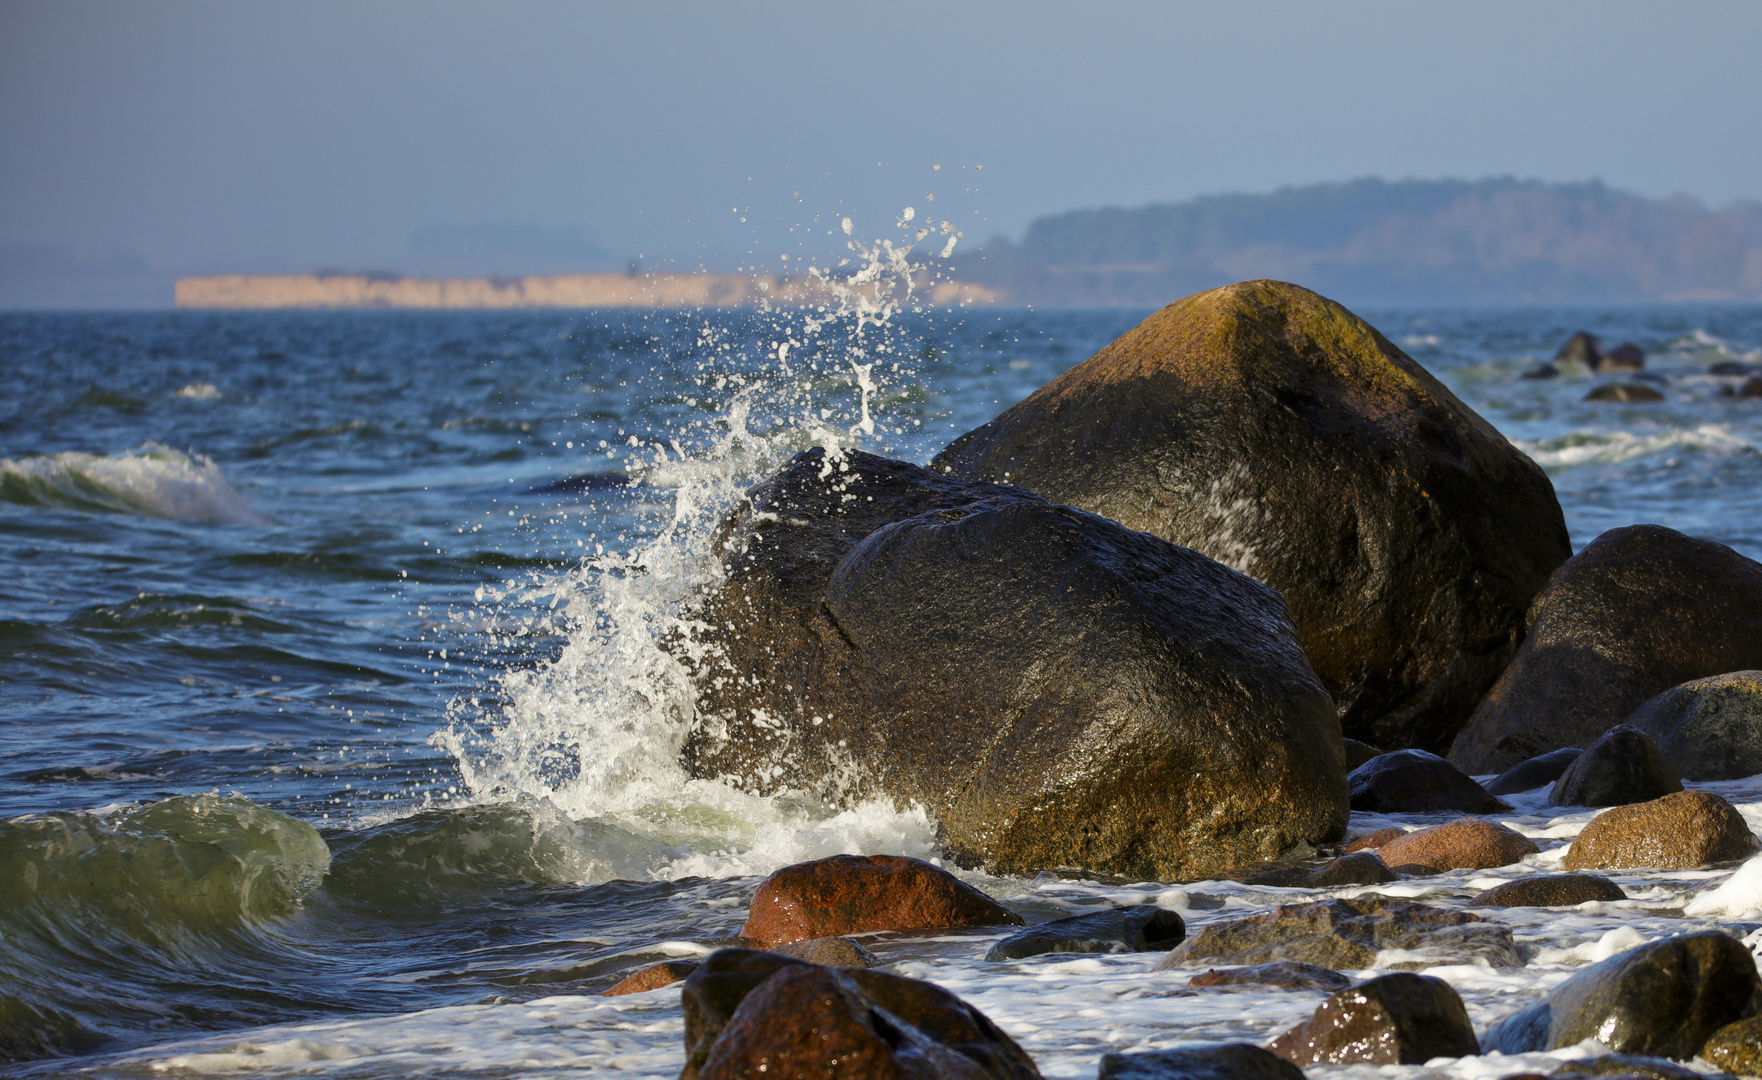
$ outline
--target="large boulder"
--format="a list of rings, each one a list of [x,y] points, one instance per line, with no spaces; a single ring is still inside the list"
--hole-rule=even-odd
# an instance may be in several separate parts
[[[1436,755],[1422,750],[1402,750],[1378,756],[1355,768],[1348,776],[1351,810],[1382,813],[1416,813],[1454,810],[1474,814],[1491,814],[1509,811],[1511,807],[1491,794],[1471,777]]]
[[[1745,670],[1689,681],[1665,691],[1638,706],[1625,722],[1651,736],[1677,772],[1691,780],[1723,780],[1745,778],[1762,772],[1762,671]]]
[[[1691,789],[1646,802],[1615,807],[1597,816],[1580,831],[1561,862],[1567,871],[1587,869],[1688,869],[1746,858],[1756,852],[1759,843],[1740,812],[1721,795]]]
[[[1536,619],[1520,650],[1452,746],[1448,758],[1470,773],[1496,772],[1557,748],[1588,745],[1657,693],[1692,679],[1762,666],[1762,566],[1721,544],[1692,538],[1658,525],[1634,525],[1605,532],[1558,570],[1539,602]]]
[[[1379,898],[1329,900],[1279,907],[1269,912],[1206,925],[1157,963],[1155,971],[1212,963],[1255,965],[1287,961],[1338,969],[1362,969],[1375,966],[1426,967],[1459,961],[1500,968],[1522,966],[1508,927],[1464,911]],[[1404,958],[1388,965],[1378,965],[1379,951],[1400,950]]]
[[[932,864],[911,857],[841,855],[785,867],[766,878],[756,890],[740,938],[762,949],[851,933],[975,926],[1022,925],[1023,920],[982,892]]]
[[[719,541],[727,575],[696,613],[701,629],[678,649],[697,653],[698,721],[682,752],[693,776],[730,778],[757,791],[805,790],[834,801],[883,796],[932,811],[946,846],[962,864],[1013,873],[1064,866],[1163,880],[1204,876],[1343,835],[1348,813],[1342,739],[1331,702],[1298,646],[1285,604],[1275,591],[1193,551],[1008,486],[964,483],[920,468],[856,452],[833,456],[816,449],[799,456],[734,510]]]
[[[1624,805],[1652,800],[1683,790],[1681,779],[1661,750],[1646,734],[1630,726],[1618,725],[1602,735],[1568,766],[1550,792],[1549,805],[1598,807]]]
[[[1296,1065],[1325,1064],[1422,1064],[1433,1058],[1475,1056],[1480,1050],[1461,996],[1443,979],[1402,972],[1374,978],[1332,995],[1317,1008],[1312,1017],[1274,1039],[1267,1049]]]
[[[1286,596],[1311,663],[1338,704],[1345,735],[1388,749],[1415,747],[1442,753],[1511,656],[1525,632],[1527,607],[1571,549],[1561,511],[1544,472],[1401,350],[1344,307],[1298,286],[1263,279],[1207,291],[1177,301],[989,423],[955,440],[931,464],[954,478],[1012,483],[1203,552],[1277,588]]]
[[[1040,1080],[1029,1055],[978,1010],[933,984],[876,971],[829,968],[774,954],[728,948],[711,954],[686,982],[681,992],[686,1059],[680,1080],[733,1080],[753,1076],[835,1076],[874,1080]]]
[[[1487,1032],[1482,1048],[1510,1054],[1557,1049],[1592,1037],[1618,1052],[1684,1059],[1693,1057],[1715,1030],[1738,1019],[1759,984],[1756,964],[1742,944],[1721,932],[1713,931],[1666,938],[1631,949],[1585,969],[1555,989],[1546,1000],[1506,1018]]]

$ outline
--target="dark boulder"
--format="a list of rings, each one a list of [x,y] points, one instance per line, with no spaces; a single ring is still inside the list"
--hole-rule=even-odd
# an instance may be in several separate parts
[[[1482,1046],[1509,1054],[1556,1049],[1593,1037],[1618,1052],[1684,1059],[1693,1057],[1713,1032],[1737,1019],[1758,985],[1757,966],[1747,950],[1733,938],[1716,931],[1677,936],[1639,946],[1585,969],[1554,990],[1546,1000],[1506,1018],[1488,1031]]]
[[[1167,951],[1178,945],[1185,935],[1185,925],[1179,914],[1153,905],[1136,905],[1128,907],[1067,917],[1036,925],[999,941],[984,955],[987,961],[1013,960],[1048,953],[1099,953]]]
[[[1641,383],[1617,383],[1598,386],[1587,394],[1584,400],[1593,402],[1648,403],[1665,401],[1664,395],[1656,389]]]
[[[1130,1054],[1105,1054],[1101,1060],[1097,1080],[1303,1080],[1303,1073],[1292,1064],[1260,1047],[1238,1043],[1185,1048]]]
[[[1317,1008],[1311,1018],[1272,1040],[1269,1051],[1297,1065],[1322,1064],[1422,1064],[1435,1057],[1461,1057],[1479,1054],[1477,1039],[1459,994],[1441,979],[1404,972],[1381,976],[1334,994]]]
[[[1644,803],[1615,807],[1593,818],[1573,841],[1562,862],[1564,870],[1599,869],[1692,869],[1710,864],[1746,858],[1756,852],[1759,843],[1739,811],[1720,795],[1690,789]]]
[[[1762,1076],[1762,1016],[1755,1016],[1725,1025],[1713,1033],[1702,1047],[1699,1056],[1719,1067],[1743,1076]]]
[[[1489,869],[1516,863],[1540,850],[1535,842],[1507,826],[1477,817],[1468,817],[1409,832],[1380,846],[1376,852],[1388,866],[1399,871],[1411,867],[1407,872],[1429,871],[1434,873],[1458,869]]]
[[[1349,772],[1357,768],[1364,763],[1382,755],[1384,751],[1358,740],[1347,738],[1344,742],[1346,753],[1346,766]]]
[[[1637,345],[1631,342],[1623,342],[1603,354],[1600,370],[1609,371],[1641,371],[1645,365],[1645,356],[1643,350]]]
[[[1503,667],[1523,635],[1528,604],[1571,551],[1562,515],[1547,475],[1421,366],[1347,309],[1299,286],[1263,279],[1203,292],[1175,302],[997,418],[952,442],[931,465],[955,478],[1013,483],[1203,552],[1277,588],[1287,599],[1309,659],[1339,708],[1345,735],[1380,746],[1442,751]]]
[[[649,965],[634,972],[603,992],[601,996],[619,996],[662,988],[683,981],[700,965],[696,960],[672,960]]]
[[[1480,892],[1470,899],[1465,906],[1497,907],[1542,907],[1573,906],[1589,902],[1609,902],[1627,899],[1626,894],[1618,885],[1606,878],[1589,874],[1568,873],[1562,874],[1522,877]]]
[[[1602,364],[1602,353],[1597,337],[1582,331],[1574,334],[1560,348],[1555,355],[1554,360],[1576,363],[1589,370],[1596,370]]]
[[[1512,808],[1492,795],[1471,777],[1442,758],[1423,750],[1401,750],[1381,755],[1356,768],[1348,776],[1350,807],[1355,811],[1398,813],[1454,811],[1476,814],[1488,814],[1508,811]]]
[[[1624,805],[1652,800],[1683,790],[1681,779],[1657,745],[1644,733],[1626,725],[1618,725],[1605,733],[1567,768],[1550,792],[1549,805],[1598,807]]]
[[[1527,369],[1519,377],[1526,380],[1536,380],[1556,378],[1561,374],[1558,368],[1553,363],[1542,362],[1534,365]]]
[[[763,948],[852,933],[972,926],[1022,925],[1022,918],[945,870],[918,859],[889,855],[867,856],[840,855],[781,868],[763,881],[755,892],[740,937]]]
[[[1412,963],[1423,967],[1448,962],[1478,962],[1498,968],[1521,966],[1508,927],[1470,913],[1409,902],[1367,898],[1354,900],[1338,899],[1280,907],[1265,913],[1207,925],[1192,935],[1155,966],[1157,971],[1214,962],[1253,965],[1289,961],[1337,969],[1363,969],[1375,965],[1379,949],[1400,949],[1416,954]]]
[[[1347,988],[1353,980],[1340,972],[1315,965],[1288,961],[1247,966],[1211,969],[1189,980],[1188,987],[1195,988],[1241,985],[1265,985],[1294,990],[1317,990],[1330,993]]]
[[[1491,795],[1502,796],[1526,792],[1555,782],[1584,751],[1577,747],[1564,747],[1526,760],[1508,769],[1484,786]]]
[[[1736,396],[1741,399],[1749,399],[1762,398],[1762,377],[1752,375],[1744,380],[1737,389]]]
[[[1277,857],[1300,844],[1338,839],[1347,817],[1342,741],[1333,707],[1296,642],[1285,604],[1275,591],[1195,552],[1007,486],[962,483],[911,465],[854,452],[832,457],[815,449],[754,490],[726,522],[720,544],[728,573],[699,609],[698,720],[682,755],[692,776],[729,777],[756,791],[805,790],[846,803],[874,795],[930,809],[956,861],[1010,874],[1067,866],[1154,880],[1188,879]]]
[[[1375,851],[1363,850],[1342,855],[1320,866],[1291,866],[1275,868],[1246,878],[1244,884],[1265,886],[1314,889],[1388,883],[1398,880],[1398,875],[1390,869]]]
[[[1762,666],[1762,567],[1722,544],[1695,539],[1658,525],[1635,525],[1606,532],[1560,568],[1540,600],[1536,620],[1520,650],[1454,744],[1448,758],[1467,772],[1478,774],[1507,769],[1523,760],[1566,746],[1586,746],[1653,696],[1689,680]]]
[[[760,1075],[787,1077],[833,1075],[863,1080],[1038,1080],[1039,1074],[1028,1055],[979,1011],[933,984],[876,971],[829,968],[770,953],[726,948],[710,955],[681,989],[686,1059],[680,1080],[731,1080]]]
[[[1690,780],[1736,780],[1762,773],[1762,671],[1748,670],[1693,680],[1672,688],[1640,705],[1625,722],[1650,736],[1677,772]]]

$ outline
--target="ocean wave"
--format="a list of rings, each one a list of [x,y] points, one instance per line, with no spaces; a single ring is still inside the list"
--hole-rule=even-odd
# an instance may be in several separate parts
[[[1715,457],[1731,457],[1757,454],[1758,448],[1723,425],[1710,424],[1643,435],[1625,431],[1576,431],[1552,438],[1530,441],[1513,440],[1516,446],[1548,471],[1562,471],[1585,467],[1618,464],[1661,453],[1685,451]]]
[[[104,456],[76,452],[0,460],[0,501],[18,504],[137,514],[154,517],[216,523],[256,525],[274,524],[274,520],[252,508],[244,496],[228,483],[217,464],[205,456],[184,453],[156,443],[149,443],[129,452]]]

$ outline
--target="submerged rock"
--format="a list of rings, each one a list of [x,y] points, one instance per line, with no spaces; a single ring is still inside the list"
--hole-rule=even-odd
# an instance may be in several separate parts
[[[1246,878],[1243,884],[1279,887],[1310,888],[1336,888],[1344,886],[1378,884],[1396,881],[1398,877],[1375,852],[1366,850],[1345,854],[1319,867],[1293,866],[1277,868]]]
[[[914,1080],[1038,1080],[1039,1073],[1026,1053],[977,1009],[932,984],[877,971],[828,968],[775,954],[730,948],[711,954],[682,989],[686,1059],[680,1080],[733,1080],[766,1074],[782,1078],[803,1076],[910,1077]]]
[[[1166,951],[1176,946],[1185,937],[1185,924],[1178,913],[1147,904],[1071,916],[1036,925],[999,941],[984,955],[987,961],[1013,960],[1048,953],[1100,953]]]
[[[1129,1054],[1104,1054],[1101,1060],[1097,1080],[1302,1080],[1304,1074],[1293,1065],[1264,1049],[1247,1044],[1236,1043]]]
[[[1725,780],[1742,778],[1762,773],[1762,671],[1746,670],[1694,680],[1676,686],[1641,704],[1627,719],[1627,723],[1649,735],[1679,774],[1693,780]]]
[[[700,608],[699,724],[686,743],[683,759],[694,777],[729,777],[754,790],[806,789],[846,804],[871,795],[928,808],[957,861],[1011,874],[1063,866],[1164,881],[1199,877],[1342,836],[1348,813],[1341,736],[1332,705],[1298,646],[1284,603],[1275,591],[1197,553],[1008,486],[962,483],[911,465],[853,452],[833,458],[815,449],[754,490],[726,522],[721,544],[728,576]]]
[[[1370,833],[1352,838],[1342,851],[1347,854],[1368,850],[1377,850],[1391,841],[1406,835],[1407,831],[1399,827],[1390,826],[1377,829]]]
[[[1188,986],[1194,988],[1239,985],[1268,985],[1290,990],[1318,990],[1330,993],[1347,988],[1352,982],[1351,978],[1337,971],[1316,965],[1296,962],[1276,962],[1264,964],[1209,970],[1189,980]]]
[[[1386,864],[1398,870],[1410,866],[1440,872],[1456,869],[1488,869],[1513,864],[1540,850],[1535,842],[1506,826],[1477,817],[1467,817],[1407,833],[1381,846],[1376,851]]]
[[[1535,622],[1516,656],[1453,745],[1448,758],[1470,774],[1505,770],[1528,758],[1567,746],[1586,746],[1650,698],[1688,680],[1762,666],[1762,567],[1726,546],[1692,538],[1658,525],[1635,525],[1606,532],[1560,568],[1540,600]]]
[[[1602,352],[1597,338],[1589,333],[1581,331],[1574,334],[1557,350],[1554,360],[1580,364],[1589,370],[1595,370],[1602,364]]]
[[[1619,370],[1632,371],[1643,370],[1645,363],[1644,351],[1637,345],[1631,342],[1623,342],[1603,354],[1601,370],[1615,371]]]
[[[1673,937],[1639,946],[1585,969],[1554,990],[1546,1000],[1504,1019],[1487,1032],[1482,1047],[1509,1054],[1557,1049],[1591,1037],[1619,1052],[1683,1059],[1693,1057],[1713,1032],[1737,1019],[1759,984],[1756,963],[1741,943],[1717,931]]]
[[[1629,726],[1619,725],[1604,734],[1568,767],[1553,787],[1548,805],[1597,807],[1622,805],[1653,800],[1684,789],[1680,778],[1658,746],[1644,733]]]
[[[1533,906],[1538,907],[1574,906],[1589,902],[1607,902],[1627,899],[1626,894],[1618,885],[1608,879],[1595,875],[1569,873],[1518,878],[1480,892],[1466,902],[1466,906],[1499,907]]]
[[[1698,1055],[1718,1067],[1743,1076],[1762,1076],[1762,1016],[1755,1016],[1722,1026],[1708,1038]]]
[[[1366,898],[1329,900],[1281,907],[1262,914],[1206,925],[1157,964],[1156,971],[1211,962],[1252,965],[1289,961],[1337,969],[1361,969],[1376,966],[1379,950],[1403,950],[1416,956],[1387,966],[1429,966],[1446,962],[1481,962],[1494,967],[1520,967],[1508,927],[1466,912],[1402,901]]]
[[[1507,812],[1512,808],[1492,795],[1472,778],[1442,758],[1423,750],[1402,750],[1382,755],[1363,764],[1348,775],[1351,810],[1386,813],[1430,812],[1452,810],[1475,814]]]
[[[649,965],[634,972],[603,992],[601,996],[619,996],[653,990],[681,982],[690,976],[699,966],[699,960],[671,960]]]
[[[1618,383],[1599,386],[1588,393],[1584,400],[1598,402],[1639,403],[1651,403],[1665,400],[1664,394],[1652,387],[1641,383]]]
[[[852,968],[867,968],[881,966],[880,958],[861,944],[849,938],[838,936],[832,936],[792,942],[773,947],[770,951],[824,966]]]
[[[1741,814],[1724,798],[1704,791],[1692,790],[1668,795],[1652,801],[1613,808],[1597,816],[1585,826],[1566,853],[1562,865],[1565,870],[1594,869],[1693,869],[1712,863],[1743,859],[1757,851],[1758,843]]]
[[[1333,995],[1319,1006],[1311,1018],[1274,1039],[1268,1049],[1296,1065],[1323,1064],[1422,1064],[1435,1057],[1459,1057],[1479,1054],[1479,1047],[1463,1003],[1457,992],[1441,979],[1409,973],[1399,973],[1377,977]]]
[[[852,933],[970,926],[1023,925],[1021,917],[943,869],[918,859],[890,855],[866,856],[841,855],[782,868],[763,880],[754,895],[740,937],[764,948]]]
[[[1345,735],[1384,747],[1444,750],[1524,635],[1528,603],[1571,551],[1563,518],[1547,475],[1429,373],[1346,308],[1298,286],[1274,281],[1250,281],[1189,296],[1170,305],[994,420],[952,442],[931,465],[957,478],[1013,483],[1203,552],[1273,586],[1287,598],[1310,662],[1339,706]]]
[[[1486,791],[1497,796],[1516,794],[1532,790],[1555,782],[1584,751],[1577,747],[1567,747],[1528,759],[1508,769],[1486,785]]]
[[[1569,1080],[1576,1077],[1622,1077],[1634,1080],[1726,1080],[1721,1074],[1706,1074],[1661,1058],[1639,1055],[1612,1053],[1590,1058],[1572,1061],[1549,1075],[1548,1080]]]

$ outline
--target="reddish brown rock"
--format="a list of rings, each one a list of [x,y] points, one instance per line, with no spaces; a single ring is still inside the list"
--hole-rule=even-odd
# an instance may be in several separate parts
[[[1386,827],[1352,839],[1343,850],[1343,855],[1369,849],[1379,849],[1389,842],[1405,835],[1407,831],[1398,827]]]
[[[654,964],[638,970],[603,992],[603,996],[617,996],[654,990],[683,981],[700,965],[698,960],[674,960]]]
[[[760,884],[740,936],[761,948],[825,937],[884,930],[910,930],[966,926],[1023,925],[1022,918],[950,873],[921,860],[909,857],[841,855],[782,868]]]
[[[829,968],[770,953],[728,948],[709,956],[682,989],[686,1060],[680,1080],[750,1080],[757,1077],[839,1077],[854,1080],[1040,1080],[1030,1057],[978,1010],[932,984],[876,971]]]
[[[1435,1057],[1459,1057],[1479,1054],[1477,1039],[1458,993],[1441,979],[1404,972],[1382,976],[1337,993],[1319,1006],[1311,1018],[1275,1039],[1267,1049],[1294,1064],[1421,1064]]]
[[[1746,858],[1757,850],[1758,843],[1740,814],[1726,799],[1708,792],[1694,790],[1675,793],[1648,802],[1621,806],[1606,811],[1588,823],[1569,849],[1562,864],[1565,869],[1690,869],[1709,864]]]
[[[1478,817],[1467,817],[1408,833],[1381,846],[1377,852],[1390,867],[1419,866],[1439,872],[1455,869],[1488,869],[1512,864],[1540,850],[1535,842],[1506,826]]]

